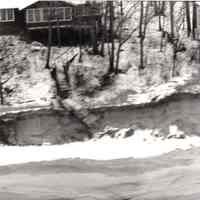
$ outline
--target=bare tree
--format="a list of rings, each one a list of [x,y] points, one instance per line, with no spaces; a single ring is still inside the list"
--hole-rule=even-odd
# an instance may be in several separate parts
[[[196,3],[194,0],[192,3],[192,9],[193,7],[192,11],[193,9],[192,23],[192,35],[193,39],[195,39],[195,35],[197,26],[197,10]]]
[[[188,38],[190,35],[192,30],[191,27],[191,19],[190,6],[190,2],[188,1],[185,2],[186,14],[186,18],[187,28],[187,32]]]
[[[162,31],[162,16],[164,19],[165,11],[165,2],[163,1],[155,1],[154,4],[154,8],[155,16],[158,16],[158,30],[161,31]]]
[[[49,18],[49,22],[47,23],[49,23],[48,28],[48,47],[47,54],[46,63],[46,67],[44,68],[49,69],[50,69],[50,60],[51,56],[52,42],[52,27],[50,19]]]
[[[107,39],[107,34],[108,18],[108,5],[107,3],[103,3],[103,14],[102,19],[101,34],[101,48],[100,52],[101,56],[105,56],[105,43]]]
[[[51,78],[54,80],[56,88],[56,93],[59,97],[60,93],[60,89],[59,82],[57,76],[57,70],[56,65],[51,65],[51,58],[52,54],[51,56],[52,44],[52,20],[55,20],[56,16],[55,17],[55,13],[53,9],[55,9],[56,5],[57,4],[52,4],[52,2],[49,2],[49,6],[48,19],[48,47],[47,51],[46,64],[45,68],[49,70],[50,72]]]
[[[82,28],[80,28],[79,31],[79,62],[82,63],[83,61],[82,56],[83,58],[83,39]]]
[[[109,20],[110,24],[109,31],[110,31],[109,38],[111,45],[108,43],[108,47],[109,59],[109,73],[113,73],[114,72],[114,68],[115,52],[115,43],[114,39],[115,41],[114,25],[114,18],[115,20],[114,12],[115,14],[114,7],[114,2],[112,1],[108,1],[109,13],[110,18]]]
[[[118,10],[119,10],[118,15],[114,16],[114,8],[113,3],[109,2],[110,9],[109,9],[111,13],[109,14],[110,16],[110,27],[110,44],[108,43],[109,66],[109,73],[113,73],[118,74],[119,72],[119,65],[121,52],[124,45],[131,37],[136,31],[139,27],[131,27],[131,26],[127,28],[127,26],[131,20],[132,16],[136,13],[137,6],[139,5],[139,1],[134,1],[129,8],[125,10],[123,6],[123,1],[120,1],[118,6],[117,4]]]
[[[174,38],[174,8],[175,2],[171,1],[169,2],[170,8],[170,28],[171,30],[170,29],[171,38]]]
[[[184,22],[183,18],[185,17],[184,15],[185,13],[183,12],[184,8],[184,7],[185,6],[181,7],[178,14],[177,15],[176,20],[174,17],[174,36],[172,41],[173,53],[173,62],[171,76],[173,77],[177,75],[177,70],[176,72],[177,64],[177,55],[178,53],[186,50],[182,40],[184,38],[182,37],[184,26]]]
[[[133,27],[126,30],[127,28],[124,29],[124,25],[128,22],[135,12],[136,8],[137,8],[138,2],[134,2],[132,5],[124,15],[123,3],[121,0],[120,5],[120,20],[115,32],[118,38],[118,44],[116,50],[116,55],[115,70],[115,74],[118,74],[119,70],[119,66],[120,56],[122,49],[123,45],[129,40],[136,31],[137,29],[137,27]]]
[[[158,19],[159,19],[158,22],[159,20],[158,30],[161,31],[162,31],[162,26],[161,17],[162,17],[160,13],[159,12]],[[159,0],[159,9],[160,7],[161,2]]]
[[[52,5],[50,1],[49,4],[49,9],[48,16],[49,14],[48,19],[48,46],[47,44],[48,48],[46,60],[46,64],[45,68],[48,69],[50,69],[50,60],[51,56],[52,40],[52,18],[51,20],[52,16]]]
[[[144,21],[144,3],[145,2],[141,1],[140,14],[140,23],[139,27],[140,27],[139,31],[140,43],[140,64],[139,69],[144,69],[144,44],[145,34],[144,36],[145,32],[144,25],[143,19]]]
[[[146,37],[146,35],[147,27],[151,20],[154,16],[154,13],[149,11],[150,6],[150,2],[145,2],[141,1],[140,4],[140,15],[139,30],[140,46],[140,62],[139,69],[143,69],[145,68],[144,59],[144,41]]]
[[[61,36],[60,23],[59,15],[57,15],[57,41],[59,49],[61,46]]]

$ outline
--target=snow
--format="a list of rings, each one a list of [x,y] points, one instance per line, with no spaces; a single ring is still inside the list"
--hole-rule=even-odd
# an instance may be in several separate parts
[[[98,96],[94,98],[92,103],[90,102],[91,107],[98,108],[105,106],[112,107],[112,106],[141,105],[150,103],[154,102],[158,102],[164,99],[180,92],[180,94],[181,87],[183,92],[188,90],[186,90],[187,83],[188,85],[191,81],[191,77],[187,76],[183,76],[185,77],[175,77],[166,83],[161,84],[157,84],[150,87],[143,87],[143,91],[135,91],[131,90],[131,86],[130,86],[132,82],[125,80],[124,81],[128,84],[124,84],[122,80],[121,88],[117,86],[119,94],[115,91],[108,90],[110,91],[104,91]],[[190,94],[195,93],[195,88],[197,94],[199,91],[199,87],[196,86],[191,90],[187,92],[192,93]],[[122,89],[123,85],[127,85],[123,87],[127,89]],[[135,90],[138,88],[134,86]],[[119,99],[123,96],[122,100]]]
[[[152,135],[152,130],[137,130],[134,135],[126,139],[122,138],[111,139],[109,136],[96,140],[94,139],[89,141],[83,142],[79,142],[68,144],[52,146],[48,144],[44,144],[43,146],[14,147],[10,146],[0,146],[0,166],[4,166],[14,164],[19,164],[33,162],[47,161],[51,161],[60,159],[79,158],[83,159],[102,160],[120,159],[127,158],[144,158],[158,156],[163,154],[168,153],[177,149],[185,150],[189,149],[193,147],[200,147],[200,137],[194,136],[186,136],[185,139],[177,139],[173,138],[169,139],[165,139],[153,136]],[[121,132],[126,131],[122,129]]]

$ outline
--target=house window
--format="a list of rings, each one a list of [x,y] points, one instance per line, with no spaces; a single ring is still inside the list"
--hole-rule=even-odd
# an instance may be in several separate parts
[[[1,15],[1,21],[6,21],[6,10],[5,9],[0,11]]]
[[[100,8],[97,6],[96,8],[95,6],[90,9],[90,14],[93,15],[99,15],[100,13]]]
[[[45,8],[33,9],[29,9],[26,11],[27,15],[27,23],[33,23],[48,22],[49,20],[53,21],[57,21],[57,20],[61,21],[65,21],[73,19],[72,18],[72,8],[70,7],[58,7],[56,8]]]
[[[43,20],[44,21],[48,21],[50,16],[50,10],[48,8],[44,8],[43,10],[42,8]]]
[[[41,11],[42,10],[38,9],[33,10],[35,11],[34,16],[35,14],[35,21],[39,22],[40,20],[41,22]]]
[[[14,9],[0,9],[0,22],[6,22],[15,21]]]
[[[76,16],[81,16],[82,14],[82,8],[83,7],[79,6],[77,7],[76,8]]]
[[[72,8],[68,7],[66,7],[65,10],[65,19],[67,20],[71,20],[72,18]]]
[[[33,9],[29,9],[28,11],[27,9],[27,21],[30,22],[34,22],[34,10]]]
[[[76,10],[76,15],[79,16],[87,16],[88,12],[88,7],[85,6],[85,5],[81,5],[77,7]]]
[[[56,10],[57,12],[56,8],[51,8],[49,12],[50,12],[50,19],[52,20],[57,19],[57,14]]]
[[[100,7],[99,9],[98,5],[81,5],[77,7],[76,8],[76,16],[84,16],[99,15],[100,13]]]
[[[14,20],[14,10],[12,9],[7,9],[7,20],[10,21]]]
[[[57,8],[56,11],[56,18],[60,20],[66,19],[65,18],[65,12],[64,8]],[[66,9],[67,9],[67,8],[66,7]]]
[[[85,6],[82,7],[82,11],[81,15],[83,16],[87,16],[87,7]]]

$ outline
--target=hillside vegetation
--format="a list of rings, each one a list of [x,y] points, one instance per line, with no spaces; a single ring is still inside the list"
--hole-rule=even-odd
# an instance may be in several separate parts
[[[144,43],[144,69],[140,69],[140,40],[138,27],[136,30],[122,47],[120,51],[119,69],[117,74],[110,73],[108,77],[109,63],[109,55],[108,50],[105,46],[105,56],[97,55],[93,54],[91,48],[86,45],[82,47],[82,58],[80,63],[80,52],[78,46],[70,47],[52,47],[51,62],[51,69],[56,68],[58,81],[63,92],[60,98],[69,99],[83,105],[100,105],[121,103],[125,103],[132,98],[137,98],[139,94],[147,93],[157,88],[169,88],[164,86],[170,82],[178,86],[198,81],[199,73],[199,57],[198,59],[199,46],[198,41],[187,35],[186,25],[186,21],[181,22],[185,17],[184,12],[185,6],[183,2],[177,2],[174,6],[174,14],[175,38],[179,41],[181,48],[176,54],[175,67],[174,66],[174,43],[170,42],[169,37],[162,35],[170,33],[170,12],[168,3],[166,1],[165,16],[163,18],[162,27],[159,31],[159,16],[155,16],[150,18],[147,28]],[[16,36],[0,36],[1,55],[0,64],[2,67],[1,75],[3,90],[3,95],[5,100],[4,104],[13,105],[30,104],[43,105],[47,105],[51,104],[52,100],[56,99],[57,93],[54,80],[53,81],[49,70],[45,69],[47,52],[47,47],[37,42],[27,42]],[[140,10],[139,2],[134,8],[132,13],[122,26],[130,28],[139,26]],[[133,3],[130,1],[124,1],[124,10],[125,14],[129,10]],[[68,80],[66,82],[66,74],[63,69],[67,65],[68,61],[71,61],[67,71]],[[115,42],[116,48],[120,41],[116,38]],[[150,11],[154,8],[150,6]],[[180,28],[177,27],[180,22]]]

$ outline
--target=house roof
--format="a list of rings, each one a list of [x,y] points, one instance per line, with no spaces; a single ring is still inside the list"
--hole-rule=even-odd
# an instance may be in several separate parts
[[[17,8],[22,9],[40,0],[2,0],[1,0],[2,2],[0,4],[0,9],[9,8]],[[62,0],[60,1],[65,1],[69,3],[76,4],[84,3],[87,0]],[[51,0],[41,0],[42,1],[53,1]],[[96,0],[99,1],[101,0]]]

